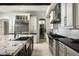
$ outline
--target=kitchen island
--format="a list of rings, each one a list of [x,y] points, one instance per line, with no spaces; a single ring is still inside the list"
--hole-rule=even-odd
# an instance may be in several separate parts
[[[27,36],[21,36],[16,39],[12,40],[7,41],[9,40],[4,40],[0,41],[0,56],[31,56],[33,49],[33,36],[28,36],[28,39]],[[6,37],[6,39],[7,39],[7,38]],[[26,38],[27,38],[27,39],[26,40]]]

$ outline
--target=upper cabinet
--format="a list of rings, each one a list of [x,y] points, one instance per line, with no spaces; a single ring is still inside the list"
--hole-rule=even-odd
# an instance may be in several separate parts
[[[73,24],[74,16],[74,12],[73,8],[74,10],[73,5],[75,4],[69,3],[67,4],[66,5],[66,12],[65,10],[66,13],[64,22],[65,21],[66,22],[66,26],[72,28],[73,28]]]
[[[47,17],[50,17],[50,22],[53,24],[57,24],[61,22],[61,26],[62,26],[73,29],[78,29],[79,27],[79,4],[77,3],[63,3],[59,4],[61,3],[54,4],[52,3],[49,7],[47,11],[47,15],[46,13]]]
[[[65,22],[66,18],[66,5],[67,4],[63,3],[61,5],[61,26],[66,26],[66,20]]]
[[[75,9],[76,7],[76,27],[79,28],[79,3],[77,3]]]
[[[20,15],[16,15],[16,20],[14,20],[18,23],[28,23],[28,22],[30,18],[30,14],[18,14]]]
[[[16,20],[20,22],[27,22],[28,20],[28,16],[22,15],[16,15]]]
[[[61,25],[64,26],[71,28],[73,28],[73,22],[74,18],[73,15],[74,17],[73,13],[74,9],[73,11],[73,4],[71,3],[64,3],[62,4],[61,5]]]
[[[67,27],[67,28],[71,28],[75,29],[79,28],[79,15],[78,17],[79,13],[79,6],[78,8],[79,4],[75,3],[77,4],[73,3],[64,3],[62,4],[61,5],[61,25]]]
[[[29,32],[29,27],[30,27],[29,23],[30,19],[30,14],[26,13],[28,14],[16,14],[15,19],[15,28],[14,32],[19,33],[24,33]],[[23,28],[23,29],[22,30],[22,28]]]

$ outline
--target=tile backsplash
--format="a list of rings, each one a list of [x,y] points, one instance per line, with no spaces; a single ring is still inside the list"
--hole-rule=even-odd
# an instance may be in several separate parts
[[[56,33],[70,38],[79,39],[79,29],[72,29],[72,30],[66,27],[61,27],[60,25],[59,29],[53,31]]]
[[[20,33],[25,32],[29,32],[29,24],[28,23],[26,24],[22,25],[24,24],[16,24],[15,27],[15,32]]]

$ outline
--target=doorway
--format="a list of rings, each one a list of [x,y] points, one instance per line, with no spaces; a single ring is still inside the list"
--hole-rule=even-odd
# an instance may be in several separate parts
[[[45,23],[45,19],[40,19],[39,22],[39,43],[41,43],[46,42],[45,35],[45,29],[46,31]]]
[[[45,31],[44,24],[40,24],[40,31],[39,29],[40,33],[40,39],[44,39],[44,34],[45,33],[44,29]]]

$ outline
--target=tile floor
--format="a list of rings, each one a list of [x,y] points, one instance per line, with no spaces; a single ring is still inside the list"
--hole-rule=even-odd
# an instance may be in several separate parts
[[[32,54],[32,56],[52,56],[49,50],[49,47],[47,42],[43,42],[43,43],[34,44],[34,50]]]

